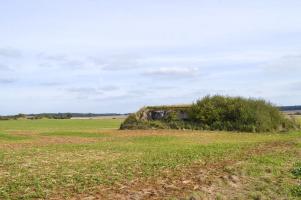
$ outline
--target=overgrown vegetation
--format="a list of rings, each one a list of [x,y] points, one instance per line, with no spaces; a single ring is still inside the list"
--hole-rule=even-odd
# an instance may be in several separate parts
[[[209,130],[223,130],[230,131],[253,132],[274,132],[294,130],[300,128],[300,123],[293,118],[284,116],[279,110],[279,109],[267,101],[258,99],[248,99],[240,97],[230,97],[217,95],[215,96],[207,96],[188,107],[185,107],[185,112],[187,113],[188,117],[184,119],[179,118],[179,107],[174,106],[168,107],[165,106],[161,107],[147,107],[149,111],[141,110],[136,113],[129,116],[121,126],[121,129],[186,129]],[[147,115],[147,112],[159,111],[161,109],[163,117],[159,119],[146,119],[140,116]]]
[[[186,121],[173,118],[174,114],[170,113],[166,119],[160,120],[142,120],[138,118],[136,114],[130,114],[121,125],[120,128],[122,130],[128,129],[131,130],[142,129],[140,130],[147,129],[183,129],[200,130],[204,130],[204,128],[198,124],[194,122],[190,121]]]
[[[217,130],[239,131],[254,132],[270,132],[286,130],[285,131],[292,129],[297,128],[297,123],[292,120],[287,118],[274,106],[270,103],[263,100],[251,99],[247,99],[239,97],[208,96],[203,99],[198,101],[192,105],[190,113],[191,119],[195,122],[202,124],[206,129]]]
[[[292,171],[292,175],[293,175],[295,179],[299,180],[299,184],[297,184],[293,186],[292,185],[291,192],[293,196],[301,198],[301,164],[299,161],[295,166]]]

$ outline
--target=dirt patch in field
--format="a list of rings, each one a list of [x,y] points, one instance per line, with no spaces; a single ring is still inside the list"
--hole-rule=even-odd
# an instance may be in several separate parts
[[[139,136],[163,136],[167,135],[174,136],[178,135],[181,136],[186,135],[190,135],[191,137],[191,134],[196,133],[194,134],[200,133],[200,131],[191,131],[173,130],[100,130],[102,131],[97,131],[97,133],[112,134],[116,136],[124,137]],[[204,133],[204,134],[207,132],[201,132]]]
[[[35,136],[39,134],[39,132],[37,131],[26,131],[15,130],[11,131],[6,131],[9,133],[14,135],[25,136]]]
[[[13,149],[22,148],[33,147],[46,146],[56,144],[78,144],[89,143],[99,141],[99,139],[91,138],[75,137],[71,137],[57,136],[59,137],[54,136],[48,137],[50,136],[39,136],[39,137],[32,140],[16,142],[12,142],[0,143],[0,149]]]
[[[179,199],[187,199],[191,200],[204,199],[218,199],[220,194],[223,197],[235,199],[235,198],[246,197],[248,190],[247,186],[250,182],[250,178],[241,174],[234,173],[227,168],[238,165],[245,160],[251,155],[260,155],[279,148],[283,149],[287,149],[291,147],[292,143],[286,143],[274,142],[276,143],[263,144],[242,153],[240,159],[228,158],[218,162],[206,163],[199,162],[189,166],[178,168],[175,170],[167,170],[160,172],[160,175],[146,178],[138,178],[128,182],[119,183],[112,186],[100,186],[91,190],[91,194],[83,194],[70,199],[85,199],[89,200],[96,199],[120,199],[129,200],[148,199],[146,200],[170,199],[174,198]],[[56,200],[61,198],[52,198]]]

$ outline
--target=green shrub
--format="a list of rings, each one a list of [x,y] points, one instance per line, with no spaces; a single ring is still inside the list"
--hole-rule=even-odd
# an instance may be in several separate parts
[[[301,178],[301,163],[298,163],[294,169],[292,171],[293,176],[297,178]]]
[[[138,121],[135,115],[136,114],[130,114],[121,125],[120,128],[121,129],[132,129],[138,125]]]
[[[143,120],[137,119],[139,118],[135,115],[137,114],[132,114],[128,116],[125,121],[121,124],[120,129],[124,130],[125,129],[133,129],[131,130],[138,129],[166,129],[170,128],[163,122],[158,120],[153,120],[149,121]]]
[[[285,118],[285,116],[274,106],[270,103],[263,100],[252,99],[248,99],[240,97],[228,97],[216,95],[217,96],[208,96],[198,101],[192,105],[189,114],[192,121],[199,124],[206,129],[215,130],[240,131],[247,132],[264,132],[283,131],[295,128],[298,126],[293,120]]]

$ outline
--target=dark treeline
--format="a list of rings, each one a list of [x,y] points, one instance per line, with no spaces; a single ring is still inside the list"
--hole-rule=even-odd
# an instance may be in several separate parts
[[[282,111],[301,111],[301,105],[297,106],[284,106],[278,108]]]
[[[39,114],[22,114],[12,115],[0,116],[0,120],[4,120],[19,119],[40,119],[44,118],[51,119],[69,119],[73,117],[92,117],[111,116],[119,116],[124,114],[112,113],[105,113],[101,114],[89,113],[41,113]]]

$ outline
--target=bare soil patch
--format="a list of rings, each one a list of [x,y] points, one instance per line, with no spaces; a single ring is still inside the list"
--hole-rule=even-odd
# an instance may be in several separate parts
[[[8,143],[8,142],[0,144],[0,149],[13,149],[22,148],[35,147],[46,146],[56,144],[81,144],[95,142],[100,140],[98,139],[91,138],[73,137],[66,137],[60,136],[58,137],[54,136],[48,137],[50,136],[39,136],[38,138],[31,140],[26,141],[14,142]]]

